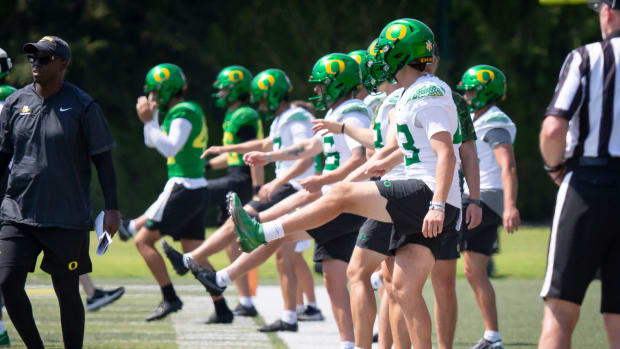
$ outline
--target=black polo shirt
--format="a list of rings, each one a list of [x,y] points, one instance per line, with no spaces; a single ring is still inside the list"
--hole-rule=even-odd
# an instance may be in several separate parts
[[[83,91],[65,80],[60,92],[44,100],[36,92],[32,83],[9,96],[0,114],[0,151],[12,155],[13,163],[9,175],[7,191],[0,207],[0,220],[42,227],[57,227],[82,230],[92,228],[90,196],[91,171],[90,156],[111,150],[115,145],[106,120],[100,107]]]

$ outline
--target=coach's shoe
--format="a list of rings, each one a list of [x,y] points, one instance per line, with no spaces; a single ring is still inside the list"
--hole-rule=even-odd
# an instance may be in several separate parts
[[[232,323],[234,318],[234,314],[233,313],[229,311],[230,312],[225,312],[220,314],[216,313],[213,313],[208,319],[205,323],[206,324],[227,324]]]
[[[252,305],[252,306],[247,307],[239,303],[233,311],[233,314],[237,316],[252,317],[254,317],[258,315],[256,308]]]
[[[164,252],[166,256],[171,263],[174,269],[177,274],[182,276],[186,274],[189,270],[183,263],[183,254],[177,251],[171,246],[162,238],[161,243]]]
[[[240,200],[237,194],[233,192],[229,192],[227,198],[229,213],[232,218],[235,225],[235,231],[238,236],[238,240],[242,251],[249,253],[260,246],[262,244],[266,244],[262,225],[250,216],[243,208]]]
[[[152,313],[145,318],[145,321],[149,322],[150,321],[162,319],[171,313],[182,309],[183,304],[181,300],[177,298],[177,299],[171,302],[168,302],[164,300],[160,303],[153,313]]]
[[[293,324],[290,324],[280,319],[270,324],[265,325],[262,327],[258,329],[258,331],[263,332],[272,332],[285,331],[296,332],[298,331],[298,327],[297,323]]]
[[[323,321],[324,317],[320,309],[310,305],[308,305],[304,311],[297,316],[299,322],[300,321]]]
[[[501,339],[494,342],[492,342],[483,338],[479,340],[477,344],[471,347],[470,349],[504,349],[504,347],[503,343]]]
[[[87,297],[86,311],[96,311],[101,308],[105,306],[110,304],[118,299],[123,295],[125,291],[125,287],[120,287],[114,290],[106,291],[97,288],[92,296]]]
[[[0,333],[0,347],[10,347],[10,339],[8,335],[8,332],[5,330],[4,332]]]
[[[120,225],[118,229],[118,233],[121,240],[124,241],[128,241],[133,235],[133,234],[129,229],[130,220],[125,219],[121,219]]]

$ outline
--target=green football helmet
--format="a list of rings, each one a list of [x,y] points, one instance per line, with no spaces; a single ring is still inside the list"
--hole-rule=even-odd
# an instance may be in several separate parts
[[[333,53],[324,56],[317,61],[312,70],[312,74],[309,79],[310,83],[325,85],[321,95],[311,97],[309,100],[314,102],[317,110],[323,110],[342,97],[357,90],[362,87],[361,80],[360,66],[355,59],[345,54],[339,53]]]
[[[382,31],[374,48],[371,44],[373,50],[380,50],[372,61],[371,65],[377,65],[379,73],[378,79],[379,83],[385,81],[396,82],[395,75],[399,71],[406,65],[413,64],[424,64],[433,62],[434,40],[434,35],[430,28],[420,21],[408,18],[391,21]]]
[[[262,99],[266,99],[267,105],[267,112],[259,110],[259,112],[264,119],[268,120],[272,118],[279,107],[282,101],[293,88],[289,78],[282,70],[276,69],[268,69],[259,73],[251,82],[251,90],[250,99],[252,103],[259,103]]]
[[[17,90],[15,87],[8,85],[0,85],[0,103],[3,103],[6,99],[9,96]]]
[[[370,83],[371,79],[370,73],[369,54],[367,50],[355,50],[347,54],[354,59],[360,66],[360,70],[362,82],[363,86],[370,92],[373,92],[374,88]]]
[[[168,63],[164,63],[154,66],[147,74],[145,80],[144,92],[148,94],[153,91],[157,91],[158,95],[156,100],[160,110],[166,110],[171,100],[175,96],[181,91],[187,89],[187,84],[185,76],[180,67],[174,64]]]
[[[252,77],[252,75],[250,71],[244,67],[236,65],[226,67],[220,71],[215,82],[213,83],[213,87],[219,90],[229,88],[229,89],[225,97],[223,98],[216,93],[212,95],[216,100],[216,107],[224,108],[231,103],[236,101],[250,93]]]
[[[5,51],[4,50],[0,48],[0,80],[4,79],[9,73],[12,68],[12,62]]]
[[[460,81],[456,87],[458,91],[467,92],[465,91],[475,90],[475,96],[471,97],[466,97],[469,103],[470,113],[480,109],[490,104],[499,100],[504,100],[506,95],[506,78],[502,71],[495,67],[488,65],[476,65],[468,69],[463,75]]]

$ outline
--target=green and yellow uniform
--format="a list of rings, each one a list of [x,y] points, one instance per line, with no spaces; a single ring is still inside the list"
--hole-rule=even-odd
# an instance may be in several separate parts
[[[254,139],[263,139],[264,135],[262,122],[258,113],[253,109],[247,106],[243,106],[231,111],[227,111],[223,125],[223,144],[224,146],[239,144]],[[236,166],[245,166],[242,157],[239,153],[228,152],[227,162],[229,167]]]

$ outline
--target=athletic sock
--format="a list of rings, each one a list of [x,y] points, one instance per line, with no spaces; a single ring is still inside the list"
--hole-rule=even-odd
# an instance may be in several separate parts
[[[191,260],[194,260],[195,263],[195,261],[192,256],[191,253],[184,253],[183,256],[182,260],[185,267],[189,269],[189,266],[191,262]]]
[[[305,308],[303,304],[297,304],[296,307],[296,311],[299,313],[303,313],[305,310]]]
[[[277,219],[272,221],[262,224],[266,243],[267,242],[272,241],[284,237],[284,232],[281,220]]]
[[[213,302],[216,314],[220,314],[229,313],[231,312],[227,305],[225,298],[222,297],[222,298],[215,300],[214,298]]]
[[[169,284],[161,287],[161,291],[163,295],[164,300],[168,302],[172,302],[178,299],[178,297],[176,293],[172,284]]]
[[[128,228],[129,232],[133,234],[137,233],[136,232],[136,227],[135,220],[131,220],[129,223]]]
[[[317,302],[309,302],[308,301],[307,306],[312,307],[316,309],[318,309],[318,307],[316,303]]]
[[[501,340],[500,333],[497,331],[495,331],[485,330],[483,337],[485,339],[488,341],[492,342],[496,342],[500,340]]]
[[[341,341],[340,344],[340,348],[343,349],[355,349],[355,344],[354,342],[346,341]]]
[[[287,323],[288,324],[293,325],[297,323],[297,315],[296,311],[294,311],[284,310],[282,314],[281,320]]]
[[[219,287],[226,287],[232,285],[233,283],[228,274],[225,268],[224,270],[217,271],[216,274],[216,282]]]
[[[239,303],[243,306],[247,308],[253,307],[252,297],[239,297]]]
[[[379,290],[380,287],[383,286],[383,282],[380,276],[380,272],[374,272],[371,274],[370,281],[371,285],[374,290]]]

